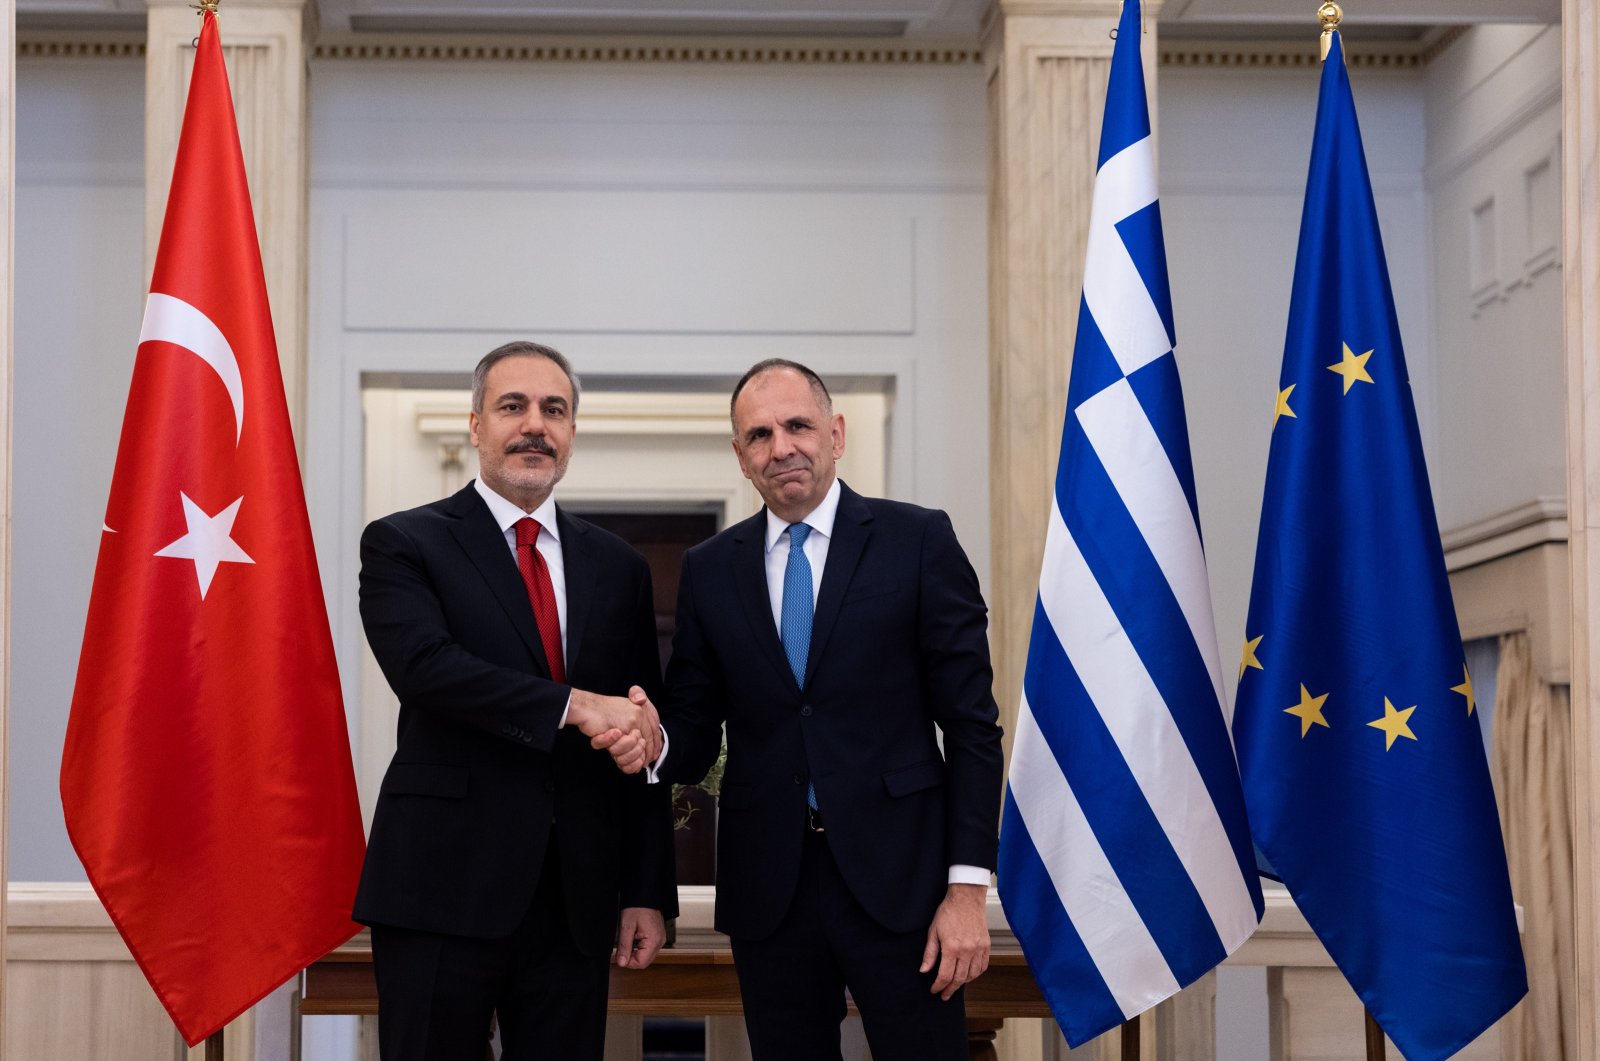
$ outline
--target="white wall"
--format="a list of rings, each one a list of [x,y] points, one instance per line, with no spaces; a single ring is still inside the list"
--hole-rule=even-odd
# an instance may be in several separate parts
[[[1439,416],[1432,480],[1444,530],[1491,516],[1541,496],[1563,497],[1566,490],[1560,244],[1560,37],[1558,27],[1500,26],[1474,28],[1427,69],[1425,100],[1430,134],[1426,165],[1433,256]]]
[[[360,513],[359,392],[363,373],[450,374],[461,379],[481,354],[508,337],[535,337],[563,349],[591,388],[649,388],[691,378],[700,389],[725,390],[752,362],[775,355],[807,362],[828,378],[892,391],[888,494],[948,509],[976,568],[988,578],[985,108],[981,67],[454,62],[328,62],[313,65],[309,497],[341,660],[351,683],[361,637],[353,606]],[[582,432],[571,479],[582,476]]]
[[[60,756],[99,537],[132,369],[143,299],[143,68],[141,60],[23,59],[17,69],[16,305],[11,658],[10,685],[8,874],[14,880],[83,880],[83,871],[66,838],[58,792]]]

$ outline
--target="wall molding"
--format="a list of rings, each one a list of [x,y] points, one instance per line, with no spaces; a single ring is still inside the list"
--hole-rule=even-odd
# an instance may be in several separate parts
[[[1501,636],[1513,632],[1526,632],[1531,640],[1534,666],[1541,680],[1557,686],[1571,681],[1571,653],[1570,578],[1568,552],[1568,510],[1564,497],[1538,497],[1484,519],[1454,529],[1442,535],[1458,623],[1464,640]]]
[[[1530,123],[1536,117],[1552,107],[1560,107],[1562,88],[1559,80],[1552,78],[1542,84],[1531,88],[1517,100],[1515,106],[1492,125],[1482,129],[1472,140],[1450,155],[1424,167],[1423,176],[1428,188],[1433,189],[1456,178]]]
[[[1447,531],[1441,534],[1447,569],[1452,572],[1496,560],[1546,544],[1565,543],[1568,539],[1568,509],[1565,497],[1546,496],[1537,498],[1482,519]]]
[[[146,50],[144,34],[74,33],[64,31],[50,34],[18,32],[17,59],[116,59],[143,60]]]
[[[373,33],[328,35],[310,49],[314,60],[367,61],[511,62],[553,64],[646,63],[733,65],[975,66],[982,62],[980,47],[961,41],[942,43],[850,43],[839,40],[796,41],[749,38],[690,41],[672,38],[480,36],[429,36]],[[1162,68],[1282,71],[1316,69],[1320,63],[1315,41],[1272,41],[1176,39],[1157,44]],[[16,54],[21,59],[142,59],[146,53],[143,33],[103,31],[40,30],[20,33]],[[1406,71],[1424,67],[1467,32],[1465,27],[1454,27],[1419,41],[1354,41],[1346,61],[1352,69]]]

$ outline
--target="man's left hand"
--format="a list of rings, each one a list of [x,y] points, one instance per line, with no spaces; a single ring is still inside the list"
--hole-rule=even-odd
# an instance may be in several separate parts
[[[981,975],[989,967],[990,937],[986,922],[987,887],[973,884],[948,884],[946,896],[937,909],[929,929],[920,972],[925,973],[933,969],[937,960],[938,972],[930,990],[948,1001],[959,988]]]
[[[630,907],[622,909],[620,917],[617,950],[617,965],[622,968],[642,969],[649,966],[666,941],[664,917],[659,909]]]

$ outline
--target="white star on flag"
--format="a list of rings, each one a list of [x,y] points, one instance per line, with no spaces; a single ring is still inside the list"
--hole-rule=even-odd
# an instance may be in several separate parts
[[[194,562],[201,595],[203,600],[221,562],[254,564],[253,560],[231,538],[231,531],[242,500],[242,496],[215,516],[208,515],[185,494],[180,493],[188,533],[154,554],[158,556],[189,559]]]

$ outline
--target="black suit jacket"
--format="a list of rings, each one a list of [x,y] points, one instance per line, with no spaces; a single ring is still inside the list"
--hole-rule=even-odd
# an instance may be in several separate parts
[[[816,606],[806,679],[796,683],[775,627],[765,575],[765,510],[687,552],[683,564],[665,722],[671,740],[663,780],[696,781],[716,758],[726,721],[728,757],[719,806],[717,866],[717,929],[737,937],[760,939],[778,927],[793,895],[804,837],[807,780],[813,782],[838,868],[861,905],[886,928],[902,932],[925,929],[944,894],[951,864],[995,867],[1003,756],[986,637],[986,610],[975,575],[944,513],[857,494],[846,486],[842,492]]]
[[[572,687],[621,696],[635,683],[657,694],[660,674],[649,571],[641,555],[610,533],[558,510],[567,596],[567,685],[552,682],[529,600],[510,549],[486,505],[471,484],[450,498],[369,524],[361,540],[360,607],[368,641],[400,704],[397,751],[382,783],[353,914],[358,921],[472,937],[509,936],[528,909],[550,844],[557,844],[569,919],[577,945],[587,954],[604,954],[612,945],[619,905],[677,911],[668,790],[622,774],[573,727],[558,728]]]

